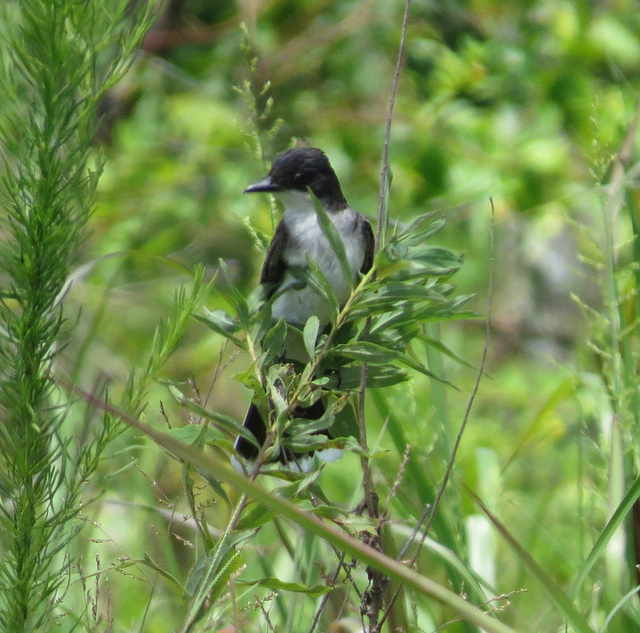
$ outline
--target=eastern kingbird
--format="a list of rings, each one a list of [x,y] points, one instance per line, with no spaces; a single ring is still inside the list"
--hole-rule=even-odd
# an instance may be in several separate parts
[[[308,269],[308,260],[313,261],[322,272],[340,305],[344,305],[351,294],[351,283],[345,277],[342,266],[320,224],[310,190],[319,201],[341,237],[353,278],[360,272],[367,273],[373,264],[374,240],[372,228],[368,219],[348,206],[336,175],[324,153],[318,148],[296,148],[284,152],[276,158],[267,177],[247,187],[245,193],[269,192],[284,202],[284,214],[277,227],[263,266],[260,283],[267,286],[267,299],[274,297],[271,307],[273,320],[284,318],[288,324],[302,328],[311,315],[317,316],[322,327],[330,322],[330,310],[326,300],[308,285],[301,282],[295,270]],[[243,424],[255,437],[259,446],[265,443],[267,426],[256,405],[251,404]],[[308,407],[296,407],[292,414],[297,418],[320,419],[325,411],[322,400]],[[234,446],[241,457],[254,461],[259,451],[257,447],[242,437],[238,437]],[[289,338],[282,353],[283,360],[298,360],[296,351],[289,348]],[[281,451],[280,462],[295,461],[296,456]]]

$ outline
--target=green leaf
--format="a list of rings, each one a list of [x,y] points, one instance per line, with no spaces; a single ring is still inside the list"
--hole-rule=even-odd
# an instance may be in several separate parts
[[[366,288],[363,292],[358,294],[353,300],[353,306],[359,306],[363,305],[372,309],[376,309],[382,311],[392,311],[397,308],[398,303],[403,301],[418,302],[430,301],[435,302],[444,300],[443,296],[432,288],[420,285],[403,283],[386,279],[377,284]]]
[[[378,271],[382,271],[405,258],[408,251],[408,246],[404,244],[401,244],[395,241],[386,244],[384,248],[380,250],[376,257],[376,267]]]
[[[331,316],[331,320],[334,324],[340,311],[340,307],[332,287],[328,282],[322,271],[314,261],[307,259],[308,267],[304,272],[305,277],[310,286],[321,296],[326,300],[329,306]]]
[[[407,380],[408,376],[407,372],[403,369],[390,364],[384,365],[370,365],[367,369],[367,382],[366,386],[370,388],[378,388],[391,386]],[[341,390],[346,391],[359,388],[361,376],[361,365],[358,365],[342,368],[337,371],[333,372],[328,376],[323,377],[324,381],[323,386],[328,389]]]
[[[303,453],[326,449],[327,448],[343,448],[343,442],[339,439],[329,440],[325,434],[299,434],[295,435],[282,437],[281,445],[295,453]]]
[[[371,319],[370,336],[381,335],[390,330],[394,330],[406,328],[415,329],[420,327],[420,323],[418,316],[423,313],[412,304],[407,303],[400,305],[398,309],[377,315]]]
[[[378,330],[369,336],[370,341],[388,349],[400,351],[406,350],[412,340],[416,338],[420,330],[420,325],[414,320],[405,322],[401,327],[394,327],[388,328],[382,331]]]
[[[227,339],[232,341],[234,344],[243,349],[247,349],[245,342],[235,336],[234,333],[240,330],[240,324],[227,313],[223,310],[219,309],[213,311],[203,308],[205,314],[193,314],[194,318]]]
[[[319,468],[306,473],[300,473],[304,476],[295,479],[290,483],[282,487],[278,488],[278,494],[284,498],[291,499],[297,499],[296,504],[299,508],[312,511],[314,507],[308,498],[304,498],[309,488],[313,487],[316,492],[318,487],[317,482],[321,472]]]
[[[284,349],[288,326],[283,316],[277,322],[266,334],[262,342],[262,347],[267,356],[271,358],[279,358]]]
[[[194,445],[197,441],[205,443],[214,441],[223,437],[221,433],[217,431],[213,428],[208,426],[193,424],[188,424],[184,426],[170,429],[167,432],[170,436],[182,442]]]
[[[180,582],[161,565],[159,565],[153,560],[149,554],[145,552],[143,555],[143,561],[132,561],[136,563],[141,563],[153,570],[165,579],[171,583],[177,588],[183,591],[184,589]]]
[[[457,389],[450,381],[439,376],[430,370],[417,360],[408,354],[404,353],[398,354],[398,360],[408,367],[417,371],[430,378]]]
[[[282,590],[305,594],[311,597],[317,597],[333,591],[333,587],[325,585],[316,585],[308,587],[299,583],[282,581],[276,578],[270,577],[265,577],[254,581],[248,580],[237,580],[236,584],[240,585],[255,586],[260,586],[279,591]]]
[[[261,309],[256,313],[253,327],[251,331],[251,336],[253,340],[262,343],[270,330],[274,325],[274,321],[272,317],[271,306],[271,302],[264,303]]]
[[[397,266],[392,270],[386,274],[385,279],[405,282],[413,280],[423,280],[435,276],[447,276],[453,274],[461,267],[462,262],[449,260],[437,255],[430,259],[427,254],[423,253],[421,259],[415,259],[410,261],[407,259],[403,265]]]
[[[448,249],[440,246],[421,246],[423,247],[413,248],[408,251],[406,259],[417,262],[428,263],[436,270],[449,270],[459,268],[463,262],[463,256],[455,254]]]
[[[471,369],[476,369],[473,365],[461,357],[439,340],[422,334],[417,337],[430,347],[431,347],[450,358],[463,365]]]
[[[441,213],[438,211],[431,211],[414,218],[410,224],[394,237],[389,243],[392,244],[398,244],[402,242],[406,242],[411,246],[423,243],[428,238],[442,230],[445,225],[445,219],[436,217]]]
[[[241,435],[246,439],[255,443],[255,439],[252,434],[243,427],[244,426],[230,416],[212,411],[208,410],[199,403],[186,396],[173,384],[168,384],[168,388],[171,394],[179,404],[203,419],[213,420],[216,424],[225,429],[234,435]]]
[[[379,345],[366,341],[359,341],[350,343],[337,345],[328,350],[330,355],[339,355],[354,359],[374,365],[386,364],[398,360],[399,355],[396,351],[392,351]]]
[[[206,599],[214,601],[224,589],[232,573],[239,568],[238,551],[238,546],[253,535],[254,531],[238,533],[225,533],[219,541],[212,553],[197,560],[187,581],[186,591],[193,595],[189,610],[182,632],[185,633],[190,630],[192,625],[202,615],[202,607]]]
[[[219,496],[226,502],[229,507],[232,507],[232,503],[223,487],[219,480],[214,477],[210,474],[205,472],[200,472],[201,476],[204,478],[214,491]]]
[[[318,317],[313,315],[308,318],[303,331],[304,345],[311,361],[315,358],[315,351],[320,325]]]
[[[238,522],[236,529],[239,531],[252,530],[258,528],[273,519],[278,514],[258,504],[255,504],[249,511],[245,510]]]
[[[290,446],[294,446],[295,442],[291,438],[299,439],[327,429],[332,425],[335,415],[335,411],[329,413],[325,413],[319,420],[311,420],[304,418],[300,418],[296,417],[292,418],[290,423],[287,427],[287,432],[292,436],[283,438],[283,444]],[[308,438],[302,440],[307,446],[309,442]],[[324,441],[327,438],[319,438]],[[314,437],[318,440],[318,435]]]
[[[340,310],[338,303],[332,288],[326,279],[322,271],[313,260],[307,258],[307,267],[290,267],[289,272],[296,278],[300,288],[304,287],[304,285],[308,285],[312,290],[326,301],[330,311],[331,321],[335,323]]]

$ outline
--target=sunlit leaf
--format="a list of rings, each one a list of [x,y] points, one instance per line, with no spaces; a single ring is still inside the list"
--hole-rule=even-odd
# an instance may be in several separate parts
[[[320,325],[318,317],[313,314],[307,321],[304,327],[303,333],[303,337],[306,350],[309,355],[310,359],[314,360],[315,354],[315,349]]]

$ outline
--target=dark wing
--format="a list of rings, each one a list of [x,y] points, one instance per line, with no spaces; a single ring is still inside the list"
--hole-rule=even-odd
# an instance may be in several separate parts
[[[363,215],[359,213],[359,218],[361,221],[361,229],[365,244],[364,259],[360,271],[361,273],[366,274],[371,268],[373,264],[375,240],[371,224],[367,218]]]
[[[285,248],[288,241],[288,230],[282,220],[278,225],[267,254],[263,267],[260,280],[260,284],[265,284],[270,286],[267,297],[270,298],[284,278],[286,267],[286,262],[284,258]]]
[[[249,430],[254,436],[258,444],[262,446],[266,439],[266,427],[265,422],[260,413],[256,405],[252,403],[249,408],[245,418],[243,426]],[[236,440],[235,447],[236,451],[244,458],[250,460],[255,460],[259,452],[259,448],[243,437],[239,435]]]

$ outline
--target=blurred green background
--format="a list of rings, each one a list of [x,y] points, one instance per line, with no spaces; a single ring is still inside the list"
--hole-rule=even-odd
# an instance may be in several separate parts
[[[611,410],[601,361],[593,349],[606,337],[606,283],[603,279],[604,203],[613,160],[633,120],[640,84],[640,13],[637,2],[450,0],[412,3],[389,150],[392,218],[403,222],[429,210],[442,210],[448,226],[433,240],[465,255],[465,264],[453,280],[481,318],[442,324],[441,340],[473,367],[445,359],[444,374],[459,390],[445,389],[447,405],[435,407],[431,383],[421,375],[384,393],[432,486],[438,485],[471,392],[484,343],[484,315],[492,302],[493,325],[487,366],[442,508],[458,531],[448,536],[501,594],[515,592],[502,617],[521,630],[555,630],[562,622],[539,587],[462,490],[462,481],[474,490],[551,577],[567,588],[606,521],[612,498],[609,482]],[[75,333],[61,360],[87,390],[104,383],[117,395],[131,367],[144,361],[157,322],[169,314],[174,290],[189,280],[189,269],[202,262],[212,276],[222,257],[246,295],[256,286],[264,254],[255,231],[269,238],[273,227],[267,199],[242,196],[243,187],[265,174],[269,162],[295,138],[306,138],[328,154],[351,205],[375,220],[386,113],[401,30],[404,3],[382,0],[209,2],[204,0],[167,0],[131,71],[105,101],[101,138],[108,154],[97,205],[65,308]],[[117,630],[175,631],[185,614],[180,594],[148,564],[128,564],[148,557],[182,582],[200,553],[185,504],[180,466],[132,431],[124,433],[88,494],[101,496],[87,511],[96,528],[81,532],[84,574],[115,567],[101,577],[100,603],[115,617]],[[207,406],[241,420],[252,395],[233,378],[249,361],[196,321],[163,373],[206,401]],[[637,582],[618,558],[598,563],[597,573],[582,588],[580,608],[600,624],[618,598]],[[372,400],[368,404],[371,444],[385,451],[375,462],[375,483],[383,499],[394,482],[401,457],[383,427],[385,411]],[[323,487],[338,503],[355,505],[359,500],[359,461],[351,454],[322,473]],[[155,386],[144,414],[152,425],[166,429],[161,403],[172,428],[189,422],[188,414],[173,404],[166,387]],[[629,246],[632,234],[625,215],[616,220],[614,236],[621,287],[634,291]],[[410,483],[402,482],[391,506],[392,518],[411,528],[421,505]],[[224,528],[228,509],[203,486],[201,496],[212,528]],[[488,297],[490,197],[495,202],[494,294]],[[446,620],[435,605],[420,612],[417,623],[425,630]],[[442,562],[426,553],[419,569],[445,583]],[[264,558],[280,556],[266,531],[254,546]],[[256,154],[253,119],[261,133],[265,157]],[[232,310],[213,291],[207,306]]]

